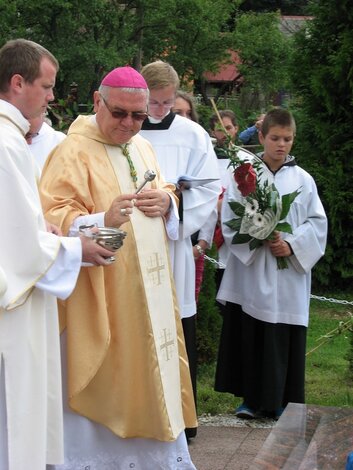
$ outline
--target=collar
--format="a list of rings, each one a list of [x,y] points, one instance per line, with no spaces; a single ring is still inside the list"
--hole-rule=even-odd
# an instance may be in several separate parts
[[[171,125],[176,115],[172,112],[171,112],[166,116],[164,117],[162,121],[158,123],[151,123],[148,117],[143,123],[142,126],[142,130],[168,130]]]
[[[29,122],[22,114],[18,108],[8,101],[4,100],[5,99],[0,99],[0,115],[12,122],[21,132],[24,136],[29,130],[30,126]]]
[[[290,167],[298,165],[297,164],[294,156],[288,155],[285,157],[285,161],[284,162],[276,171],[272,171],[269,167],[266,162],[263,161],[264,153],[265,152],[260,152],[262,153],[258,153],[257,155],[263,162],[272,173],[275,174],[282,168],[286,166]]]

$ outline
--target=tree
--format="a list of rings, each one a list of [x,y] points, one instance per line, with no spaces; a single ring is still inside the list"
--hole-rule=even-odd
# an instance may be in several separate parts
[[[58,97],[64,97],[68,91],[71,82],[77,82],[81,101],[89,100],[105,72],[116,66],[129,63],[139,69],[141,65],[161,57],[171,62],[183,80],[187,81],[202,75],[204,70],[215,68],[217,63],[227,54],[228,45],[227,39],[220,36],[220,31],[226,27],[230,15],[241,0],[163,0],[133,0],[129,1],[113,0],[19,0],[2,4],[3,14],[0,23],[6,18],[6,24],[1,25],[3,42],[14,37],[24,37],[40,43],[49,49],[59,60],[61,67],[57,80]]]
[[[353,199],[352,184],[353,162],[353,132],[352,128],[353,116],[353,13],[350,0],[342,0],[338,3],[333,0],[318,0],[313,7],[314,20],[308,23],[307,28],[299,33],[295,40],[295,52],[293,59],[292,76],[296,99],[298,131],[296,149],[303,167],[309,170],[316,180],[329,220],[329,231],[327,252],[315,270],[317,282],[333,288],[351,288],[353,276]]]
[[[288,68],[291,49],[291,40],[282,34],[279,28],[279,15],[276,13],[262,13],[260,14],[251,12],[242,14],[237,17],[233,37],[233,47],[238,53],[242,62],[238,67],[244,79],[242,90],[243,94],[249,93],[260,97],[256,107],[266,109],[272,101],[273,94],[281,90],[286,89],[288,82]]]
[[[308,0],[244,0],[240,7],[242,11],[270,12],[276,11],[280,11],[284,15],[304,15],[308,4]]]
[[[119,2],[115,0],[30,0],[32,1],[16,0],[16,9],[11,18],[11,35],[5,36],[5,40],[16,37],[22,37],[41,43],[51,51],[59,60],[61,68],[57,80],[57,91],[59,96],[64,97],[68,90],[71,82],[78,82],[82,100],[87,100],[92,94],[103,74],[117,63],[126,63],[135,52],[136,47],[130,46],[125,36],[129,33],[123,25],[125,14]]]

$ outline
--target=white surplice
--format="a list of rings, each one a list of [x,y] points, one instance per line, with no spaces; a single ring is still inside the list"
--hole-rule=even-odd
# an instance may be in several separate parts
[[[37,162],[42,169],[48,156],[52,150],[66,138],[66,136],[63,132],[57,131],[45,122],[44,122],[40,128],[38,136],[33,137],[32,142],[29,146],[32,154]]]
[[[63,450],[59,337],[56,298],[45,291],[55,292],[64,297],[70,294],[75,284],[81,261],[81,244],[79,239],[65,240],[47,232],[38,193],[33,160],[24,137],[29,128],[29,124],[16,107],[0,99],[0,207],[2,227],[0,234],[0,265],[7,281],[0,302],[0,470],[43,470],[47,463],[61,462],[63,458]],[[70,259],[69,252],[75,256]],[[60,283],[65,277],[65,284]],[[42,285],[39,290],[37,283]]]
[[[243,311],[258,320],[273,323],[308,326],[311,279],[311,270],[325,252],[327,232],[327,220],[323,206],[319,197],[316,185],[311,175],[296,165],[294,157],[288,156],[285,163],[274,175],[264,163],[262,167],[261,181],[268,180],[269,184],[274,183],[281,196],[300,189],[300,194],[296,197],[285,220],[292,226],[293,234],[281,232],[281,237],[289,243],[294,254],[288,258],[288,269],[277,269],[277,261],[266,245],[250,250],[249,243],[231,244],[235,232],[224,223],[236,217],[228,203],[232,201],[244,202],[233,178],[224,196],[222,207],[222,231],[230,253],[225,271],[217,297],[218,300],[230,302],[241,305]]]
[[[7,289],[7,281],[6,276],[2,268],[0,266],[0,300],[2,296],[3,296]]]

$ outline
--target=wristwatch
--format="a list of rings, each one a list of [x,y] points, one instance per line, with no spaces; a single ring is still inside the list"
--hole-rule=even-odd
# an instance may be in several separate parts
[[[205,252],[199,244],[196,244],[195,247],[200,255],[204,255]]]

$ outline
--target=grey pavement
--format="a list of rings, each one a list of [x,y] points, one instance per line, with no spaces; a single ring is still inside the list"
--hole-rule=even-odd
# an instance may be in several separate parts
[[[273,427],[252,427],[245,425],[239,427],[235,426],[223,426],[207,425],[200,423],[196,438],[190,440],[189,449],[193,462],[197,470],[242,470],[251,469],[252,463]]]

